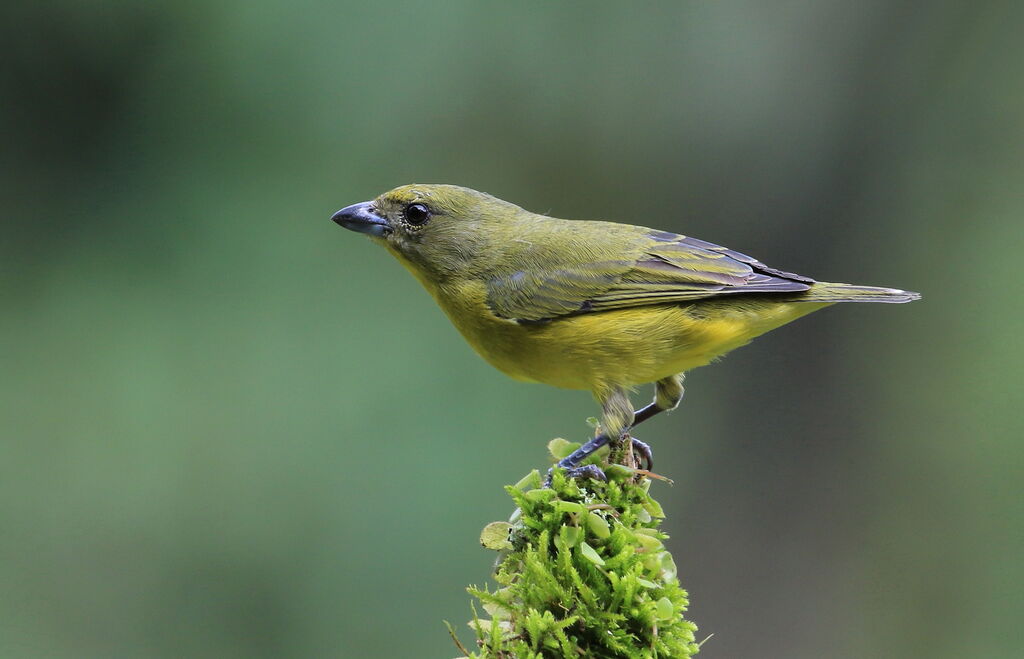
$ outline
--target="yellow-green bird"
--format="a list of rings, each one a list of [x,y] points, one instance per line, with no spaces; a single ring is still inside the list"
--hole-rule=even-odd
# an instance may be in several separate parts
[[[698,239],[646,227],[602,221],[566,220],[533,213],[484,193],[455,185],[413,184],[396,188],[374,199],[338,210],[331,218],[345,228],[366,234],[396,257],[427,289],[472,347],[489,363],[513,378],[591,392],[602,407],[600,434],[558,464],[576,476],[604,477],[595,466],[579,467],[580,462],[610,440],[632,442],[651,468],[650,448],[629,436],[630,428],[658,413],[676,408],[683,396],[683,374],[751,341],[755,337],[835,302],[908,302],[920,298],[917,293],[895,289],[822,282],[773,268],[738,252]],[[656,382],[654,402],[635,413],[628,394],[634,386]]]

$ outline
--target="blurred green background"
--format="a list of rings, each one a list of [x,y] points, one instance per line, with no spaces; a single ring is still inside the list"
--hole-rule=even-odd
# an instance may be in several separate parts
[[[586,394],[511,382],[476,357],[414,280],[382,250],[329,222],[332,211],[407,182],[457,182],[557,216],[612,219],[687,233],[747,252],[779,267],[825,279],[917,289],[925,300],[908,306],[847,305],[799,321],[690,376],[683,408],[642,428],[672,486],[658,485],[677,562],[708,657],[1019,657],[1022,602],[1022,319],[1019,260],[1024,244],[1024,45],[1020,2],[562,2],[332,3],[259,1],[8,3],[1,12],[0,129],[4,218],[0,234],[0,657],[452,657],[442,618],[462,626],[471,614],[464,586],[485,581],[494,557],[476,544],[480,527],[511,512],[501,486],[544,464],[544,443],[554,435],[581,440],[596,409]]]

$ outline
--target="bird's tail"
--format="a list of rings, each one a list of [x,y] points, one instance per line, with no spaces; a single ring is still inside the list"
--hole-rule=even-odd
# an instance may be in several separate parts
[[[818,282],[812,285],[808,291],[800,295],[799,300],[809,302],[823,302],[827,303],[848,302],[904,303],[920,299],[920,294],[915,292],[897,289],[854,285],[842,283]]]

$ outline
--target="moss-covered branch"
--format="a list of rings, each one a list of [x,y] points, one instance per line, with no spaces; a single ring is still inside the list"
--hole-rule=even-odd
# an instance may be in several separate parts
[[[471,659],[626,658],[664,658],[691,657],[700,649],[693,636],[697,626],[683,617],[689,602],[678,581],[674,561],[662,542],[668,537],[657,528],[664,516],[661,506],[648,494],[651,480],[635,470],[617,464],[605,467],[609,482],[567,480],[561,472],[555,473],[551,487],[544,487],[536,470],[517,484],[505,488],[518,507],[509,522],[494,522],[485,528],[480,542],[499,553],[496,575],[497,590],[468,588],[481,603],[482,611],[475,609],[470,626],[476,634],[476,650],[471,652],[455,640]],[[548,447],[557,459],[576,446],[556,439]]]

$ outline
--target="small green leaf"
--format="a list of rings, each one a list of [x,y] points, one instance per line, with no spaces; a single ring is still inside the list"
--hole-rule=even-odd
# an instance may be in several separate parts
[[[649,512],[652,517],[662,518],[666,517],[661,506],[658,502],[652,499],[648,499],[646,503],[644,504],[644,508]]]
[[[655,583],[645,579],[637,578],[637,583],[646,588],[653,589],[659,588],[659,586]]]
[[[475,631],[486,633],[491,632],[496,628],[503,636],[509,634],[512,630],[511,623],[505,620],[489,619],[480,618],[469,622],[468,626]]]
[[[580,503],[567,501],[563,501],[559,500],[552,503],[552,505],[558,512],[567,513],[583,513],[587,511],[587,507]]]
[[[590,510],[587,515],[587,525],[592,534],[599,539],[607,539],[611,534],[608,522],[600,515]]]
[[[604,470],[608,478],[620,481],[624,481],[632,478],[635,473],[632,469],[620,464],[612,464],[607,466]]]
[[[665,620],[672,619],[674,608],[671,601],[666,597],[661,597],[656,604],[656,614],[659,619]]]
[[[528,500],[535,502],[543,502],[548,501],[555,496],[555,492],[548,488],[537,488],[525,492],[524,495]]]
[[[661,570],[663,579],[668,580],[675,580],[677,577],[677,568],[671,554],[667,551],[662,554],[661,561]]]
[[[483,605],[484,610],[494,618],[501,620],[507,620],[511,618],[511,611],[505,606],[492,602],[484,602]]]
[[[548,442],[547,449],[553,458],[560,460],[568,456],[582,445],[578,443],[570,442],[563,438],[554,438]]]
[[[514,485],[512,486],[516,489],[523,491],[530,489],[540,488],[542,485],[542,481],[538,470],[534,469]]]
[[[486,548],[494,550],[510,549],[513,546],[509,540],[509,534],[512,526],[507,522],[496,521],[485,526],[480,535],[480,543]]]
[[[645,552],[655,552],[660,550],[664,547],[661,541],[648,535],[638,533],[636,535],[636,539],[639,545],[643,548]]]
[[[584,541],[579,544],[581,553],[586,559],[599,566],[603,566],[605,562],[604,561],[594,548]]]
[[[574,526],[562,526],[559,532],[560,536],[565,543],[567,547],[573,547],[579,544],[583,537],[583,531],[580,527]]]

